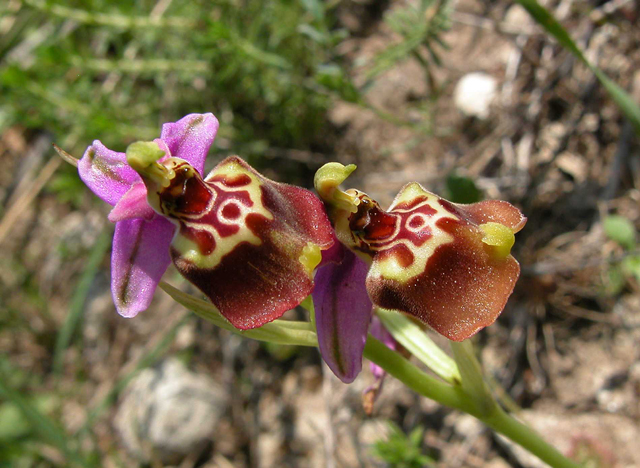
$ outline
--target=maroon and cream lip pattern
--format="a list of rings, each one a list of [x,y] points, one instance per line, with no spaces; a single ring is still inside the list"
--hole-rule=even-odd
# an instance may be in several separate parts
[[[337,177],[340,172],[339,164],[326,171],[328,183],[323,185],[324,178],[316,176],[316,188],[328,206],[338,239],[370,265],[366,280],[366,289],[373,303],[379,307],[401,311],[416,317],[449,339],[456,341],[464,340],[495,321],[504,307],[519,275],[519,264],[509,253],[516,232],[524,226],[526,219],[519,210],[509,203],[495,200],[468,205],[453,204],[427,191],[417,183],[406,184],[386,211],[378,203],[365,194],[353,189],[342,192],[337,187],[353,169],[345,169],[343,176]]]
[[[262,183],[258,177],[247,170],[244,164],[239,158],[227,160],[222,164],[204,180],[186,161],[168,161],[169,170],[175,173],[168,186],[158,192],[160,212],[178,226],[180,235],[174,239],[173,249],[181,254],[182,261],[188,262],[200,268],[214,268],[221,262],[222,258],[243,242],[261,246],[262,240],[251,230],[248,218],[252,216],[260,216],[267,220],[273,220],[273,214],[263,205],[261,188]]]
[[[216,166],[205,179],[185,161],[173,158],[162,162],[167,174],[165,183],[147,184],[149,204],[178,227],[171,244],[170,253],[174,264],[183,276],[200,289],[236,328],[245,329],[258,327],[279,317],[286,311],[298,305],[313,290],[313,271],[321,259],[321,251],[330,248],[334,241],[332,229],[320,200],[308,190],[272,181],[264,177],[238,157],[229,157]]]

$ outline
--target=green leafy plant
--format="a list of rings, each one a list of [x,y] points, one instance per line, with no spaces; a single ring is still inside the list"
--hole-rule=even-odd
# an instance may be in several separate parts
[[[9,18],[11,27],[0,36],[0,131],[15,124],[35,129],[45,128],[54,133],[54,140],[71,150],[81,150],[96,134],[105,135],[104,144],[128,142],[134,137],[154,137],[160,116],[175,116],[206,109],[217,109],[225,128],[222,150],[259,157],[269,148],[306,148],[321,143],[325,112],[332,98],[316,79],[327,66],[341,68],[333,47],[345,34],[334,26],[333,11],[318,1],[288,2],[280,0],[238,2],[223,0],[208,4],[178,0],[170,3],[166,11],[149,10],[146,3],[98,0],[88,3],[30,0],[22,3],[1,2],[0,14]],[[58,178],[51,188],[65,197],[72,197],[73,188],[66,180]]]
[[[67,459],[71,466],[87,467],[96,466],[88,460],[87,454],[80,450],[75,442],[70,440],[58,423],[45,414],[55,402],[52,396],[43,396],[39,398],[27,398],[15,389],[9,386],[10,379],[6,372],[11,366],[3,359],[0,368],[0,398],[6,401],[1,407],[0,416],[4,419],[0,421],[3,425],[14,424],[13,433],[4,426],[2,435],[8,438],[19,438],[32,432],[36,438],[58,449]],[[23,451],[18,451],[10,455],[19,458],[23,455]]]
[[[424,428],[420,426],[415,427],[409,434],[405,434],[394,422],[388,422],[388,436],[374,443],[372,450],[373,455],[380,460],[395,468],[417,468],[433,466],[436,461],[423,453],[422,444],[424,433]]]
[[[603,222],[605,233],[609,238],[617,242],[625,251],[625,255],[621,260],[610,265],[607,271],[605,280],[607,292],[611,294],[617,294],[623,289],[629,279],[634,278],[636,282],[640,282],[640,255],[636,251],[636,246],[637,230],[631,221],[624,217],[619,215],[610,215],[605,218]]]
[[[415,4],[410,4],[405,7],[397,9],[385,16],[386,22],[403,40],[392,44],[375,56],[373,60],[373,65],[367,73],[367,79],[372,79],[410,57],[415,59],[422,65],[430,80],[432,80],[430,69],[432,65],[438,65],[442,63],[437,51],[438,47],[448,48],[441,36],[450,26],[451,1],[446,0],[421,0]]]
[[[468,177],[460,175],[455,172],[451,172],[447,177],[446,182],[447,198],[454,202],[467,204],[471,203],[475,203],[483,199],[483,195],[481,191],[477,186],[474,180]]]

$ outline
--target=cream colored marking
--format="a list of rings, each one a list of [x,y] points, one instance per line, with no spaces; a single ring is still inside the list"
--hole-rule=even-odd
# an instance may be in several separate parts
[[[213,182],[214,185],[227,192],[238,192],[243,191],[248,192],[253,205],[252,207],[247,207],[241,203],[242,209],[240,216],[234,224],[240,228],[237,233],[227,237],[222,237],[212,226],[188,222],[184,223],[194,229],[207,231],[214,237],[215,247],[212,253],[208,255],[201,254],[197,244],[182,236],[178,235],[174,238],[173,245],[182,255],[185,259],[200,268],[211,269],[215,267],[221,262],[223,257],[229,253],[238,245],[243,242],[247,242],[253,245],[259,245],[263,242],[246,226],[246,217],[250,214],[259,214],[270,220],[274,219],[273,215],[262,203],[261,182],[258,177],[234,161],[231,161],[207,176],[206,181],[215,176],[222,175],[230,176],[245,175],[250,176],[251,183],[240,187],[229,187],[219,182]]]
[[[439,199],[436,195],[427,191],[417,182],[413,182],[408,184],[404,186],[395,198],[390,207],[389,206],[389,211],[393,210],[395,206],[399,205],[401,203],[409,203],[416,198],[422,196],[427,195],[429,201]]]
[[[435,225],[441,219],[449,219],[458,220],[460,219],[448,211],[438,203],[439,197],[427,191],[416,182],[405,186],[397,196],[388,211],[408,213],[427,204],[437,212],[425,219],[426,223],[422,227],[430,226],[433,235],[418,248],[409,239],[402,239],[391,243],[383,250],[387,250],[401,244],[405,245],[414,255],[414,262],[408,267],[402,266],[393,255],[374,261],[369,272],[369,277],[393,280],[404,283],[417,276],[425,270],[428,261],[438,247],[454,240],[452,236]],[[417,197],[427,195],[426,201],[409,210],[403,209],[394,210],[394,207],[401,203],[408,203]]]
[[[393,213],[410,213],[426,205],[431,206],[435,203],[437,203],[438,197],[434,195],[426,193],[428,198],[424,201],[416,205],[412,208],[407,209],[393,208],[393,204],[389,209],[389,211],[393,211]]]

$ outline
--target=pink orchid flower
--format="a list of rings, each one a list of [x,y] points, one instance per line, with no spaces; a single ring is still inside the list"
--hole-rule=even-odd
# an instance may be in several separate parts
[[[321,201],[309,190],[275,182],[264,177],[238,157],[229,157],[216,166],[205,179],[202,175],[206,156],[218,129],[218,120],[211,114],[191,114],[176,122],[163,125],[161,137],[151,142],[137,142],[127,148],[126,154],[110,151],[97,140],[88,148],[78,165],[80,176],[87,186],[102,199],[114,206],[108,218],[116,224],[112,255],[112,292],[118,313],[131,318],[148,307],[160,279],[172,260],[180,273],[204,293],[231,324],[240,329],[254,328],[276,319],[303,301],[313,291],[313,271],[322,258],[322,252],[334,244],[333,232]]]

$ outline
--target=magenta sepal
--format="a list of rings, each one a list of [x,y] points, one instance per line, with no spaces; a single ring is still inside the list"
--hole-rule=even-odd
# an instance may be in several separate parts
[[[89,188],[95,194],[104,201],[113,206],[121,199],[134,183],[142,181],[139,175],[127,165],[125,154],[107,149],[100,141],[96,140],[87,149],[78,164],[78,171],[81,179]]]
[[[324,257],[324,265],[318,269],[315,278],[315,287],[312,293],[314,305],[319,349],[322,357],[329,367],[339,379],[346,383],[352,382],[361,371],[363,352],[371,319],[372,305],[365,287],[365,280],[369,266],[349,250],[337,241]]]
[[[205,114],[189,114],[178,121],[174,123],[163,123],[160,140],[166,144],[171,155],[174,157],[183,159],[188,162],[201,174],[203,174],[206,157],[216,135],[219,127],[219,121],[210,113]]]
[[[169,246],[175,230],[175,226],[171,222],[157,215],[151,222],[140,218],[121,221],[117,223],[114,236],[111,263],[112,278],[111,285],[113,300],[120,315],[127,317],[134,317],[140,312],[147,309],[153,297],[156,287],[171,261],[169,253]]]

